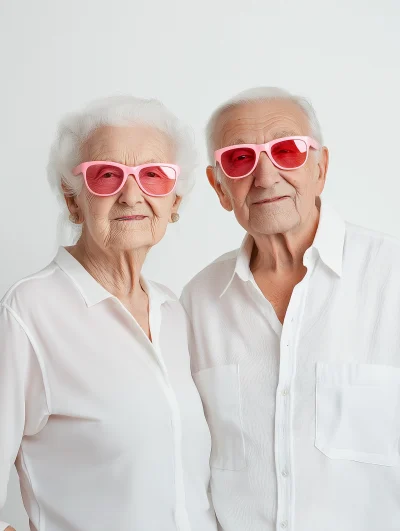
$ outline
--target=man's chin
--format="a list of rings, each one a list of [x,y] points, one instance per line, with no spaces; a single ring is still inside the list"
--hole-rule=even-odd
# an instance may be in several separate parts
[[[283,234],[291,231],[295,229],[299,224],[299,220],[295,216],[287,215],[286,216],[282,214],[283,215],[267,216],[263,216],[261,219],[258,215],[255,219],[250,219],[249,228],[248,232],[252,233],[256,233],[264,235],[268,235]]]

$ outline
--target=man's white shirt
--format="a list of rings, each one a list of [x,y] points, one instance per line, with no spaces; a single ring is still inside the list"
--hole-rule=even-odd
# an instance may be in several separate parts
[[[193,376],[201,395],[212,435],[212,499],[222,531],[399,531],[400,522],[400,244],[393,238],[345,222],[323,201],[318,230],[313,244],[304,254],[307,275],[294,289],[283,325],[279,321],[272,306],[258,288],[248,265],[254,241],[248,234],[239,250],[224,255],[200,272],[185,288],[181,299],[193,324],[190,345]]]

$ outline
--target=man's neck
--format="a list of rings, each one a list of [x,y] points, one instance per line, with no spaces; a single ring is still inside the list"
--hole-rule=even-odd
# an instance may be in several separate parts
[[[318,227],[320,214],[318,208],[315,207],[306,222],[300,227],[292,231],[283,234],[265,235],[254,235],[254,244],[250,264],[250,268],[253,273],[263,274],[281,275],[286,276],[292,273],[296,276],[299,271],[303,269],[303,258],[306,251],[313,243]]]

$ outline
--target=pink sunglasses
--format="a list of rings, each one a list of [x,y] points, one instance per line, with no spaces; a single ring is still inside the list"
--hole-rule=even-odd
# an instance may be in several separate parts
[[[141,190],[147,195],[157,197],[169,195],[175,188],[180,171],[179,166],[171,164],[157,163],[147,164],[131,167],[118,163],[107,161],[92,161],[85,162],[77,166],[72,170],[74,175],[83,174],[86,186],[93,195],[104,197],[116,194],[122,189],[126,182],[129,175],[133,176]]]
[[[238,179],[243,178],[251,174],[257,166],[261,152],[265,152],[273,164],[277,167],[283,170],[293,170],[302,167],[307,161],[310,147],[316,150],[320,149],[320,144],[310,137],[306,136],[291,136],[277,139],[264,144],[244,144],[229,146],[215,151],[215,159],[220,165],[226,176],[233,179]]]

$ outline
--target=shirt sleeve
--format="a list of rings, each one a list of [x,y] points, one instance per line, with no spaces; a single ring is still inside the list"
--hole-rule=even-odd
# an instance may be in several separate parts
[[[12,309],[0,304],[0,512],[5,504],[10,473],[19,451],[23,436],[33,434],[38,431],[48,417],[47,401],[41,369],[34,349],[22,322]],[[10,525],[0,520],[0,531],[4,531]]]
[[[202,362],[201,349],[201,330],[202,328],[200,323],[196,322],[196,316],[199,313],[195,311],[195,305],[191,291],[187,286],[183,290],[180,299],[181,304],[185,310],[187,317],[187,331],[188,345],[190,357],[191,371],[193,375],[204,367]]]
[[[185,311],[186,317],[186,325],[188,346],[190,358],[191,371],[192,373],[196,372],[196,352],[193,327],[192,318],[190,311],[189,297],[185,288],[181,294],[180,301]]]

